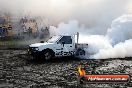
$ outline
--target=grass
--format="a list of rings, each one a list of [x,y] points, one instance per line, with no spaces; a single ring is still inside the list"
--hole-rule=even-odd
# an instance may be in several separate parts
[[[22,39],[22,41],[18,40],[17,41],[15,40],[9,40],[7,41],[0,41],[0,49],[11,48],[22,48],[27,46],[27,43],[26,45]]]
[[[8,40],[10,41],[0,41],[0,46],[12,46],[17,44],[17,42],[13,40]]]
[[[0,40],[0,49],[9,48],[22,48],[20,49],[25,48],[29,45],[33,43],[36,43],[42,41],[37,39],[21,40],[16,40],[10,39],[12,40]]]

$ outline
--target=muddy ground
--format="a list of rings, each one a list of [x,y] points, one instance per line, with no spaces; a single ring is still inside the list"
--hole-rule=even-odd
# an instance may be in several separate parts
[[[26,50],[0,50],[0,88],[78,88],[85,87],[83,88],[89,87],[89,88],[93,87],[98,87],[103,88],[101,87],[108,88],[116,88],[120,87],[121,88],[132,87],[132,83],[131,82],[127,83],[116,83],[104,84],[106,83],[100,84],[102,83],[90,84],[89,83],[83,84],[84,85],[78,83],[77,68],[78,65],[81,64],[87,67],[87,73],[89,74],[94,72],[96,74],[120,74],[118,73],[124,74],[128,74],[132,75],[132,58],[115,59],[99,60],[80,60],[76,58],[57,58],[53,60],[46,62],[42,60],[35,60],[31,58],[28,57]]]

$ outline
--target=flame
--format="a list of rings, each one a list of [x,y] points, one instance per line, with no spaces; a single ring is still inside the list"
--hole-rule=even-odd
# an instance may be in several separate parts
[[[85,70],[83,70],[85,69],[81,67],[81,64],[80,66],[79,64],[78,69],[79,76],[85,76],[86,74]]]

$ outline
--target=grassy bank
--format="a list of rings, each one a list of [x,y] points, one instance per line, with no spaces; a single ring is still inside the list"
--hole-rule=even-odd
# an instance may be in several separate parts
[[[38,43],[38,42],[46,40],[47,39],[40,39],[42,40],[38,39],[28,39],[26,40],[4,40],[0,41],[0,49],[12,49],[10,48],[15,49],[24,49],[28,47],[28,45],[32,44],[33,43]]]
[[[18,40],[20,41],[11,40],[7,40],[9,41],[0,41],[0,49],[4,49],[15,48],[24,48],[28,45],[21,42],[23,41]]]

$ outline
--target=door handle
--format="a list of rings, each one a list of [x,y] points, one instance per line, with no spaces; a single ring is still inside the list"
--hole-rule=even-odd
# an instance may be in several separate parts
[[[70,47],[72,47],[71,45]]]

